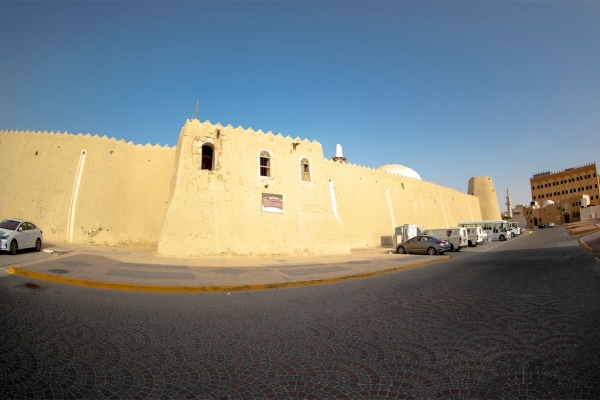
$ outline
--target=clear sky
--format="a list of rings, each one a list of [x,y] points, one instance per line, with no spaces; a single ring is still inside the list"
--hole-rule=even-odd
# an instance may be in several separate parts
[[[119,1],[0,2],[0,129],[39,130],[98,134],[128,141],[174,146],[185,120],[193,116],[196,102],[200,98],[199,119],[320,141],[326,158],[333,157],[336,142],[341,143],[348,162],[375,168],[388,163],[400,163],[416,170],[425,180],[466,192],[470,176],[491,175],[499,195],[500,209],[505,211],[505,192],[508,187],[514,204],[530,202],[529,178],[535,173],[560,170],[600,160],[600,2],[588,1],[282,1],[163,2]]]

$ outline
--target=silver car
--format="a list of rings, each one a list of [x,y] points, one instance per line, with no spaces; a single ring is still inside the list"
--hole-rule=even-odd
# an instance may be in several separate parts
[[[43,234],[42,230],[31,222],[15,218],[11,218],[0,221],[0,251],[7,251],[14,255],[21,249],[30,248],[35,248],[36,251],[40,251],[43,243]]]
[[[417,253],[430,254],[428,255],[442,254],[447,251],[450,251],[451,247],[448,241],[438,237],[422,235],[414,237],[405,242],[398,244],[396,250],[398,254]]]

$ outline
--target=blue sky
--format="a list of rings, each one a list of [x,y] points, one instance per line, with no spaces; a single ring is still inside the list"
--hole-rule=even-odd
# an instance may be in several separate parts
[[[72,2],[0,2],[0,129],[41,130],[105,135],[128,141],[175,146],[184,121],[193,116],[196,100],[200,99],[199,119],[320,141],[326,158],[332,157],[339,141],[349,162],[376,168],[387,163],[399,163],[415,169],[425,180],[466,192],[470,176],[488,175],[493,178],[503,211],[507,186],[515,204],[530,202],[529,178],[540,171],[556,171],[598,160],[600,141],[600,3],[589,1],[398,1],[288,1]]]

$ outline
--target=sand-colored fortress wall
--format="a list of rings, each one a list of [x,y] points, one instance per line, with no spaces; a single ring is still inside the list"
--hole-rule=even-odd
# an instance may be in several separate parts
[[[44,239],[49,241],[128,246],[155,246],[168,204],[170,178],[173,168],[175,149],[149,145],[143,146],[98,136],[14,131],[0,131],[0,158],[5,167],[0,179],[3,196],[0,211],[1,217],[18,217],[32,220],[44,230]]]
[[[162,255],[208,256],[212,255],[325,254],[348,252],[352,247],[380,246],[383,238],[393,235],[395,226],[409,223],[432,228],[456,226],[458,221],[482,219],[479,198],[431,183],[364,167],[339,163],[325,159],[319,143],[237,128],[190,120],[185,124],[180,135],[173,185],[173,190],[159,242],[158,253]],[[263,193],[280,195],[283,199],[283,214],[264,212],[260,206]],[[201,148],[204,144],[215,148],[214,170],[201,169]],[[259,153],[266,149],[271,155],[271,177],[259,176]],[[311,179],[308,183],[301,180],[300,161],[304,157],[310,161]]]
[[[331,162],[328,166],[329,173],[335,183],[336,190],[339,195],[338,203],[340,210],[340,217],[344,224],[345,240],[349,241],[351,247],[377,246],[382,245],[382,238],[393,235],[395,226],[406,224],[415,224],[421,227],[434,228],[442,228],[456,226],[458,221],[481,219],[479,199],[446,187],[420,180],[373,169]]]
[[[158,246],[158,254],[200,256],[213,255],[320,254],[349,252],[348,244],[343,240],[342,224],[334,217],[329,199],[328,188],[321,145],[315,142],[237,128],[227,127],[191,120],[183,127],[178,145],[181,149],[176,165],[176,173],[174,189],[166,215]],[[283,213],[262,212],[262,193],[283,195]],[[213,170],[201,169],[200,149],[205,143],[215,147],[215,165]],[[259,154],[266,149],[271,155],[271,177],[264,177],[259,175]],[[313,173],[311,182],[302,182],[300,178],[300,158],[309,158]]]
[[[396,225],[413,224],[428,228],[454,227],[461,220],[499,219],[500,215],[493,183],[489,177],[474,177],[469,183],[469,194],[428,182],[383,171],[325,159],[319,142],[194,120],[188,120],[181,131],[177,148],[141,145],[87,135],[0,131],[0,156],[6,168],[0,178],[4,201],[0,202],[0,216],[30,219],[42,227],[46,241],[123,246],[156,246],[158,255],[178,256],[296,255],[348,253],[352,247],[379,246],[389,241]],[[269,176],[262,176],[260,168],[261,154],[268,156]],[[308,166],[310,174],[301,172]]]
[[[488,176],[482,176],[478,177],[474,177],[469,180],[468,187],[468,194],[478,197],[480,201],[482,220],[501,220],[501,215],[500,208],[497,199],[497,197],[492,179]]]

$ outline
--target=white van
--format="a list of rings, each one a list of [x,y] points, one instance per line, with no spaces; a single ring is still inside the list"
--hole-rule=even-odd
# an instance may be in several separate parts
[[[468,227],[470,228],[465,228],[467,229],[468,237],[468,247],[472,247],[483,244],[486,240],[486,236],[481,227]]]
[[[522,233],[522,229],[519,227],[518,222],[509,222],[509,227],[512,232],[516,235],[520,235]]]
[[[488,235],[488,240],[498,240],[502,241],[510,239],[512,235],[510,234],[508,226],[508,222],[503,220],[486,220],[484,221],[467,221],[458,223],[459,226],[468,228],[471,227],[481,227]]]
[[[466,228],[458,227],[451,227],[453,228],[448,228],[426,229],[421,232],[422,235],[426,235],[435,236],[446,240],[450,243],[451,247],[451,251],[459,251],[460,249],[468,247],[468,236]]]

